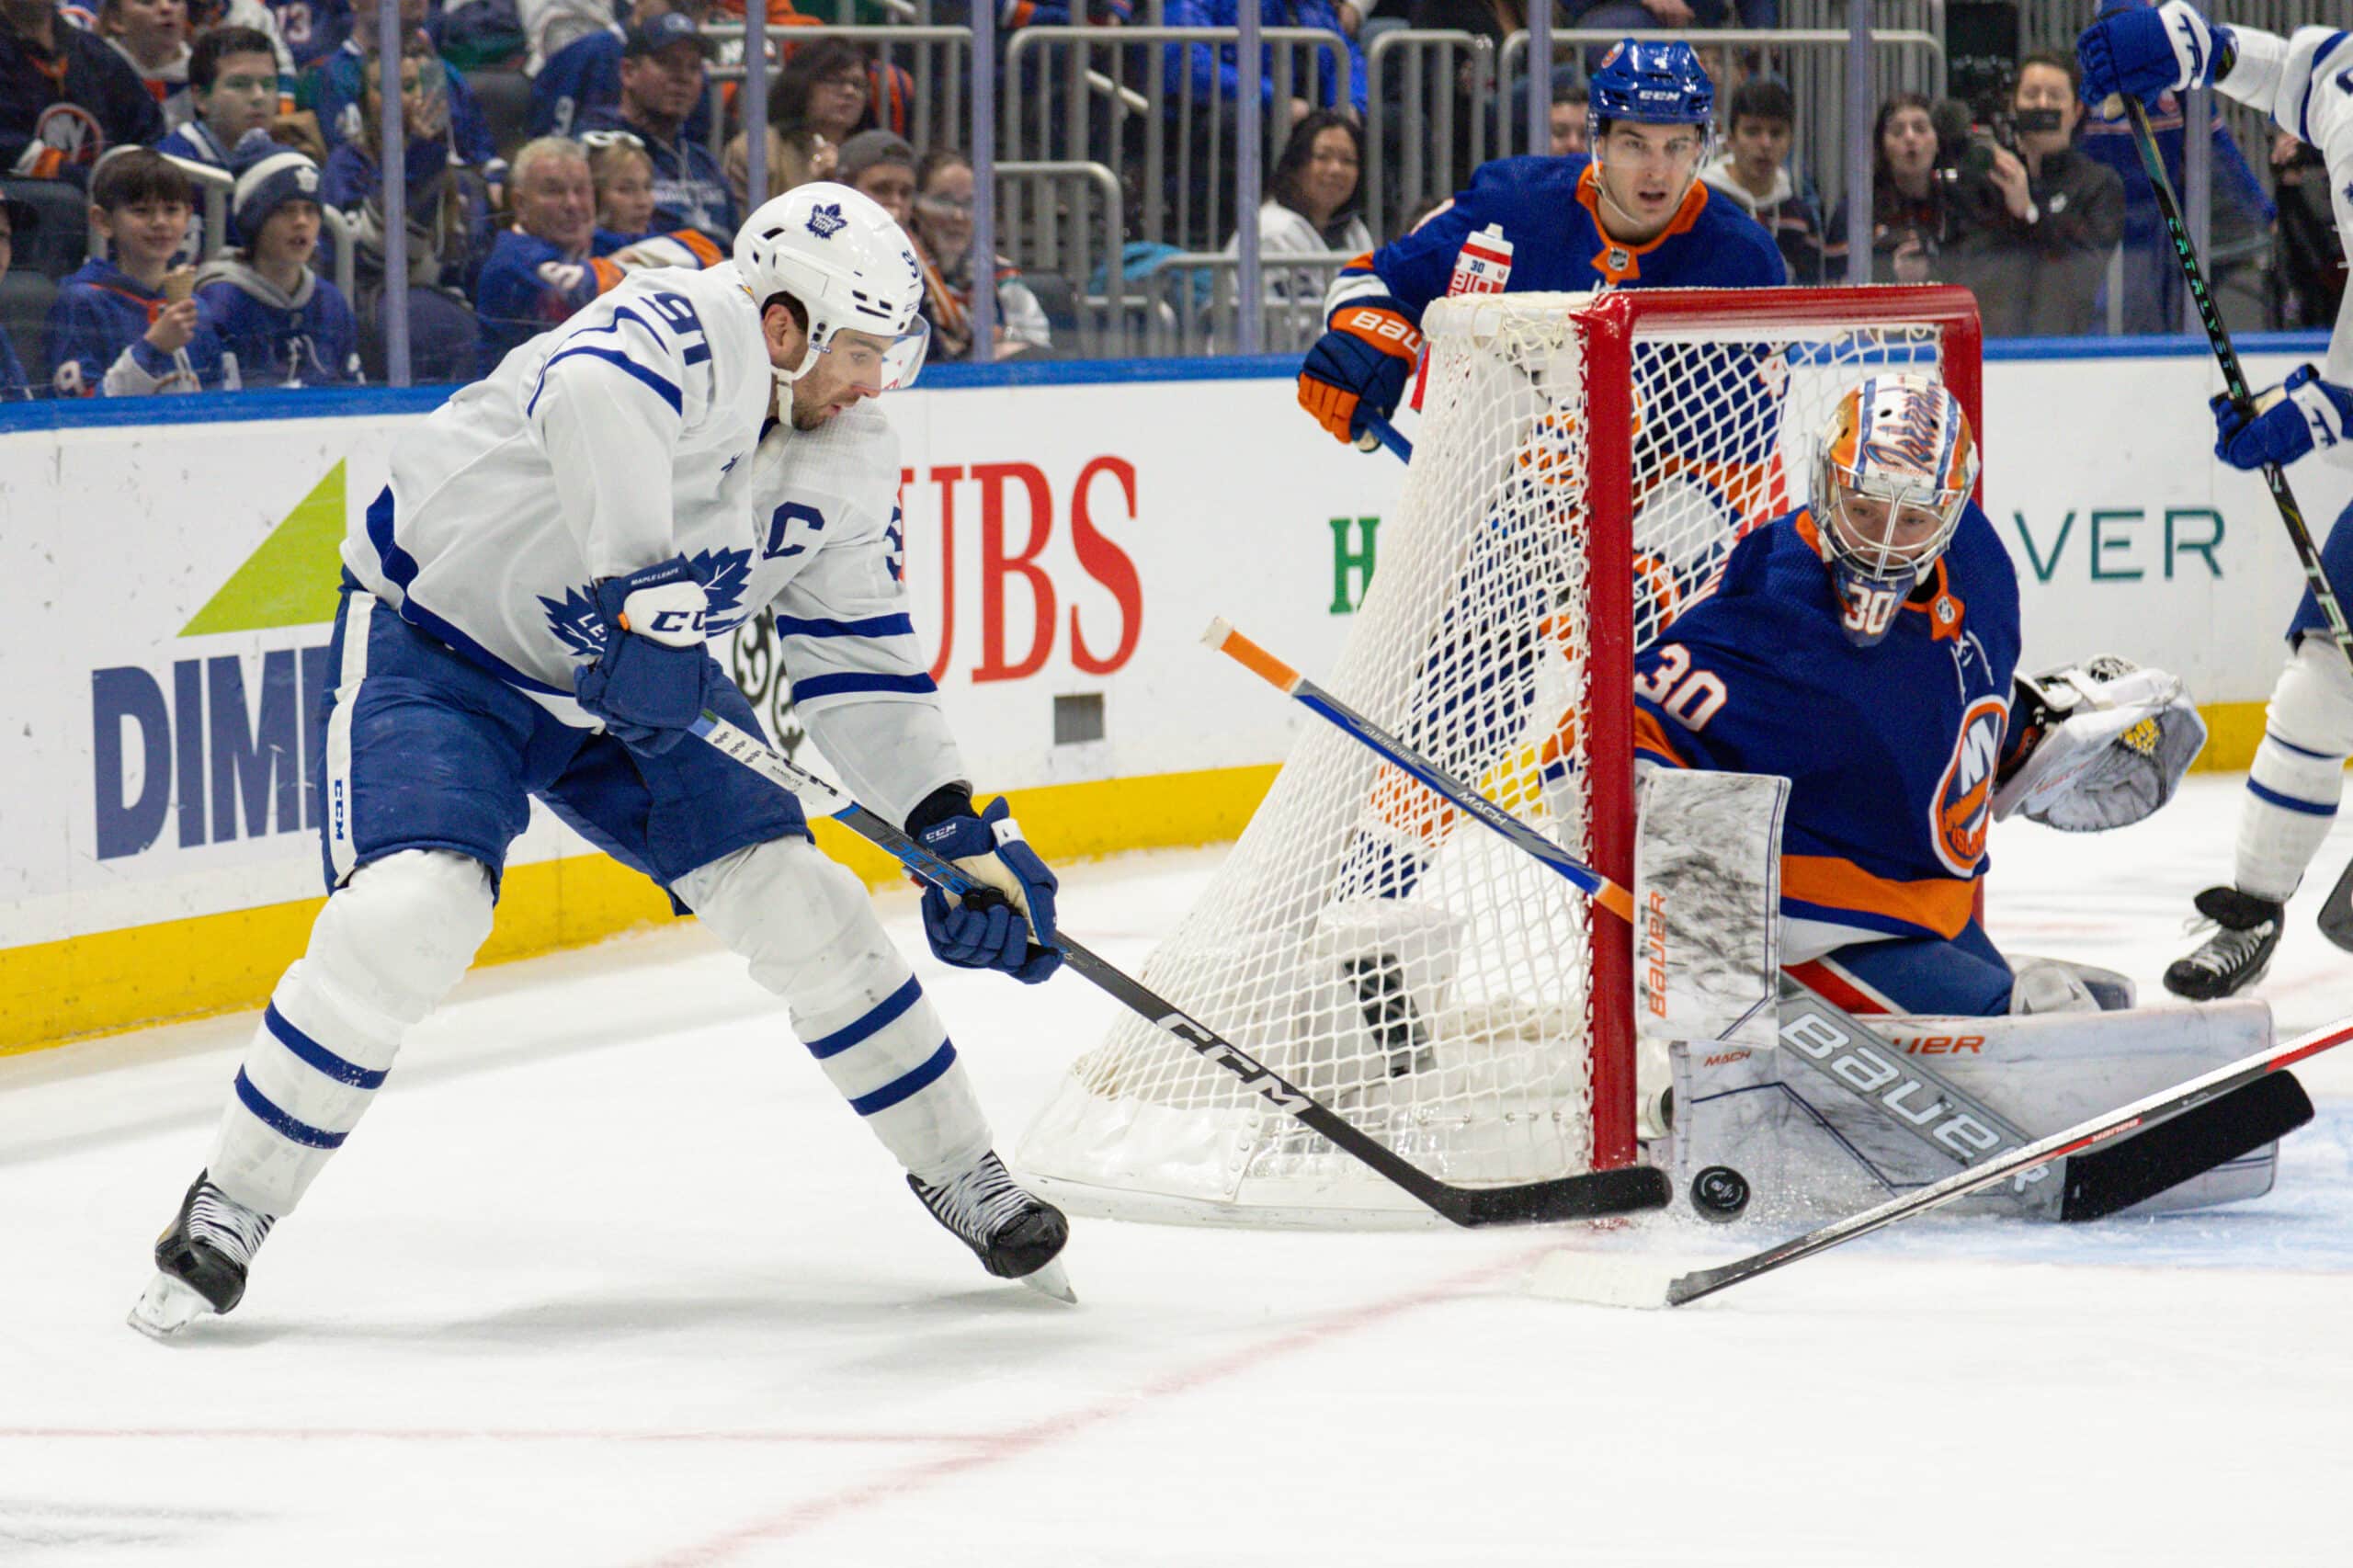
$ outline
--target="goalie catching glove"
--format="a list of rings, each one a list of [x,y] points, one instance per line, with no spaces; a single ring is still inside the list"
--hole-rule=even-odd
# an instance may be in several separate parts
[[[936,791],[911,813],[906,830],[917,842],[983,885],[954,902],[937,885],[926,885],[920,909],[927,940],[940,960],[958,967],[1002,969],[1025,983],[1038,983],[1051,975],[1063,960],[1055,943],[1057,879],[1028,844],[1002,797],[976,814],[969,791],[953,784]]]
[[[2012,722],[2024,738],[2016,761],[2000,776],[1993,801],[1996,821],[2016,812],[2065,832],[2098,831],[2134,823],[2154,812],[2174,795],[2181,777],[2204,744],[2207,730],[2178,677],[2109,654],[2017,682]]]
[[[1396,309],[1368,303],[1351,303],[1334,312],[1327,331],[1307,353],[1298,382],[1298,400],[1336,439],[1352,443],[1364,435],[1367,417],[1389,418],[1394,412],[1423,347],[1421,333]]]

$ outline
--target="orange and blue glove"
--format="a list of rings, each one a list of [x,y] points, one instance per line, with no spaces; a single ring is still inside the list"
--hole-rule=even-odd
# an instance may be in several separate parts
[[[1372,303],[1350,303],[1334,312],[1327,331],[1306,355],[1298,381],[1298,402],[1337,439],[1354,444],[1363,434],[1369,417],[1389,418],[1394,412],[1419,356],[1423,340],[1420,332],[1397,309]]]

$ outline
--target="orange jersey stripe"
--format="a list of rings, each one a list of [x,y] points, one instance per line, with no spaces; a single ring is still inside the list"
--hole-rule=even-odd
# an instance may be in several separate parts
[[[1667,739],[1662,728],[1654,715],[1638,707],[1634,715],[1634,743],[1637,752],[1649,754],[1658,760],[1678,767],[1689,767],[1689,762],[1680,755]]]
[[[1837,857],[1783,855],[1781,862],[1783,896],[1813,904],[1895,918],[1952,938],[1966,927],[1972,915],[1975,881],[1941,877],[1903,881],[1878,877]]]

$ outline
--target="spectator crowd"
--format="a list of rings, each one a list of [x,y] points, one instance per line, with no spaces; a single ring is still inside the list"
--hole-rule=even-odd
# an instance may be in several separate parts
[[[740,0],[0,0],[0,398],[319,385],[382,378],[387,302],[404,301],[415,380],[464,381],[641,267],[711,265],[757,203],[809,180],[839,179],[898,216],[916,247],[938,358],[972,356],[976,288],[992,290],[996,359],[1085,349],[1072,301],[1107,282],[976,252],[974,170],[958,145],[917,146],[917,125],[963,128],[966,101],[920,102],[925,85],[873,47],[874,28],[828,29],[785,0],[767,0],[774,45],[766,124],[745,125],[740,84]],[[2001,90],[1971,105],[1893,94],[1871,123],[1872,180],[1827,212],[1802,158],[1838,160],[1836,134],[1809,136],[1798,98],[1753,35],[1702,50],[1718,86],[1715,154],[1699,177],[1772,234],[1794,283],[1834,284],[1849,278],[1847,200],[1868,201],[1873,280],[1961,282],[1975,290],[1990,336],[2174,330],[2179,285],[2128,133],[2085,116],[2071,57],[2026,51]],[[1254,89],[1274,134],[1255,223],[1270,342],[1312,338],[1334,268],[1400,231],[1452,187],[1386,191],[1391,234],[1373,232],[1370,188],[1407,165],[1405,141],[1429,131],[1373,98],[1367,45],[1391,28],[1451,28],[1493,46],[1525,24],[1518,0],[1259,0],[1263,25],[1329,35],[1306,68],[1278,67],[1272,43],[1251,79],[1233,45],[1112,46],[1130,99],[1140,83],[1211,153],[1165,176],[1176,208],[1215,216],[1212,232],[1143,232],[1152,200],[1132,131],[1071,132],[1125,182],[1127,225],[1111,244],[1125,279],[1169,278],[1232,320],[1240,237],[1232,208],[1236,103]],[[2215,285],[2241,325],[2304,325],[2329,320],[2344,284],[2325,168],[2283,146],[2266,181],[2217,111],[2195,131],[2212,145]],[[1776,28],[1778,0],[1571,0],[1556,19],[1578,27]],[[1129,28],[1144,19],[1124,0],[1004,0],[999,26]],[[1550,82],[1547,156],[1582,155],[1588,138],[1582,56],[1569,51]],[[1233,28],[1238,0],[1164,0],[1151,14],[1167,27]],[[383,96],[388,74],[399,92],[401,233],[389,233]],[[1526,81],[1468,105],[1495,142],[1528,117]],[[2188,128],[2171,103],[2155,117],[2161,147],[2178,180]],[[391,74],[379,55],[388,11],[400,54]]]

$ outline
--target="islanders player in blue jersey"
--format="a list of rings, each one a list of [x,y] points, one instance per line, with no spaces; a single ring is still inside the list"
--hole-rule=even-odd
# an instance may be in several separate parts
[[[1466,241],[1495,226],[1512,247],[1505,291],[1575,291],[1620,287],[1749,287],[1784,284],[1786,270],[1772,236],[1734,204],[1714,199],[1698,176],[1712,142],[1713,88],[1688,44],[1625,41],[1614,47],[1591,80],[1588,113],[1592,155],[1520,157],[1489,162],[1475,171],[1471,186],[1406,234],[1344,268],[1327,298],[1327,331],[1306,356],[1299,381],[1299,401],[1336,438],[1354,442],[1365,436],[1368,418],[1392,415],[1420,352],[1422,312],[1447,291]]]
[[[1820,438],[1811,504],[1751,534],[1733,550],[1717,587],[1687,608],[1636,661],[1636,754],[1648,764],[1779,776],[1791,780],[1780,861],[1784,963],[1797,978],[1851,1012],[1982,1016],[2095,1006],[2095,991],[2075,967],[2042,960],[2015,974],[1973,913],[1991,823],[2012,811],[2071,831],[2122,826],[2162,805],[2204,740],[2203,727],[2174,677],[2110,659],[2019,681],[2019,593],[2008,552],[1971,495],[1980,464],[1965,411],[1938,381],[1915,374],[1882,374],[1867,379],[1842,398]]]

